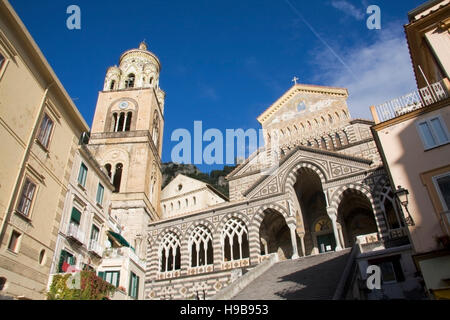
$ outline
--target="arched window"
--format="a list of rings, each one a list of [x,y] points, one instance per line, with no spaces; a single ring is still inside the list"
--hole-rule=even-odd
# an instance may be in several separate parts
[[[213,240],[211,231],[207,227],[203,226],[197,226],[193,232],[189,240],[189,243],[191,267],[196,267],[209,265],[213,265]]]
[[[117,113],[113,113],[112,124],[112,126],[111,131],[113,132],[117,132],[118,122],[118,115]]]
[[[338,133],[335,133],[335,138],[336,148],[341,148],[342,146],[341,138],[340,137]]]
[[[326,141],[324,137],[322,137],[321,140],[321,148],[325,150],[327,150],[327,146]]]
[[[241,219],[233,218],[228,220],[226,224],[222,233],[222,241],[223,255],[224,261],[233,261],[245,259],[249,257],[249,248],[248,233],[247,228],[245,224]]]
[[[197,200],[196,197],[193,197],[193,204],[196,205],[197,204]]]
[[[386,222],[389,228],[389,230],[398,229],[404,226],[403,222],[400,218],[400,213],[396,204],[395,200],[395,196],[390,186],[385,185],[382,190],[380,197],[380,203],[385,216]]]
[[[116,84],[115,80],[112,80],[110,86],[110,90],[114,90],[115,88],[115,82]]]
[[[344,110],[342,111],[343,119],[348,119],[349,117],[346,111]]]
[[[125,88],[134,88],[135,82],[135,76],[132,72],[128,77],[126,81],[125,82]]]
[[[185,199],[186,204],[186,208],[190,207],[189,206],[189,200],[187,199]]]
[[[153,83],[153,79],[154,81],[153,77],[151,78],[150,79],[149,84],[152,85]]]
[[[109,177],[110,178],[112,178],[112,168],[111,164],[107,164],[104,166]]]
[[[167,209],[166,205],[163,205],[163,213],[166,214],[167,213]]]
[[[119,193],[120,191],[122,177],[123,169],[123,164],[120,163],[116,165],[114,178],[113,183],[113,184],[115,188],[114,193]]]
[[[159,117],[157,112],[155,112],[155,114],[153,124],[153,129],[152,136],[154,144],[157,149],[159,149],[159,135],[160,137],[159,128]]]
[[[335,113],[335,114],[338,121],[339,121],[341,117],[340,116],[338,112]]]
[[[169,272],[181,269],[181,250],[180,241],[177,235],[173,233],[167,233],[163,238],[161,242],[159,250],[160,264],[160,272]]]
[[[328,115],[329,119],[329,123],[332,124],[333,124],[334,121],[332,115]]]
[[[178,203],[177,209],[180,210],[181,208],[181,203],[179,200]]]
[[[329,146],[330,150],[335,150],[335,145],[333,139],[333,135],[328,135],[329,141]]]
[[[342,131],[341,137],[341,141],[342,145],[348,145],[349,143],[348,135],[347,135],[346,131]]]
[[[174,206],[172,202],[171,204],[171,211],[175,210],[174,209]]]
[[[132,115],[133,117],[132,112],[128,112],[126,118],[125,126],[124,131],[129,132],[131,128],[132,117]]]

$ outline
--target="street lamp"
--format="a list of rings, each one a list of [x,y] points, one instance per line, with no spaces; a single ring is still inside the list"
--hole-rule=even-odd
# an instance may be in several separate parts
[[[408,208],[409,198],[408,200],[409,191],[400,186],[398,186],[396,191],[395,194],[397,198],[401,204],[405,209],[407,213],[407,217],[404,217],[405,223],[409,226],[415,226],[415,225],[414,221],[409,212]]]

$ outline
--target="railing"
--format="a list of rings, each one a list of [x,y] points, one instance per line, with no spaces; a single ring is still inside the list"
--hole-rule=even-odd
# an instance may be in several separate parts
[[[77,224],[71,223],[70,223],[68,231],[67,236],[81,243],[82,245],[84,242],[84,236],[85,236],[84,232],[81,231],[79,226]]]
[[[450,82],[446,77],[445,79],[413,92],[380,105],[375,107],[371,107],[371,111],[376,124],[387,121],[419,109],[426,107],[443,100],[449,97]]]
[[[104,250],[103,257],[105,259],[109,258],[112,259],[117,259],[128,258],[135,262],[137,264],[143,269],[145,270],[145,262],[138,257],[131,248],[123,247],[119,248],[109,248]]]
[[[89,251],[94,253],[100,257],[104,256],[103,255],[103,247],[99,245],[97,241],[95,240],[91,240],[89,244],[89,248],[88,249]]]

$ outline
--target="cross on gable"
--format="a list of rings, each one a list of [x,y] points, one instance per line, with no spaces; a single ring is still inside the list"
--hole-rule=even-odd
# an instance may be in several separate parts
[[[297,85],[297,81],[300,79],[298,77],[294,77],[292,81],[293,83],[294,81],[295,85]]]

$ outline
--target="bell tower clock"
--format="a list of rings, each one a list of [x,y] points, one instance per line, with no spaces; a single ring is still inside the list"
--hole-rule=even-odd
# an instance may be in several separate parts
[[[112,214],[118,217],[121,223],[125,228],[123,236],[131,242],[145,234],[146,228],[149,222],[159,220],[161,215],[160,202],[161,184],[162,180],[161,167],[162,142],[164,123],[164,111],[165,93],[159,86],[159,78],[161,70],[161,64],[156,55],[149,51],[146,43],[142,42],[138,49],[129,50],[122,54],[119,61],[119,66],[110,67],[107,71],[103,89],[99,94],[92,128],[90,141],[88,147],[110,178],[115,187],[115,191],[112,199]],[[139,256],[145,257],[145,248],[135,248]]]

